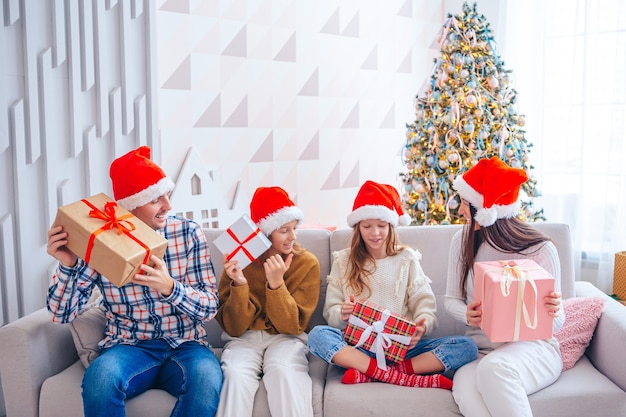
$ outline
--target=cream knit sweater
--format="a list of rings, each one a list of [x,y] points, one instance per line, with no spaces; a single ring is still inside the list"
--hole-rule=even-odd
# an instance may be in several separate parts
[[[357,300],[369,301],[414,321],[425,317],[427,333],[433,330],[437,325],[436,312],[436,301],[430,285],[431,280],[424,274],[420,264],[421,254],[410,248],[405,248],[399,254],[376,260],[376,269],[370,280],[371,293],[368,297],[354,293],[353,289],[347,288],[346,279],[349,253],[351,249],[345,249],[333,253],[333,263],[330,274],[327,278],[328,284],[323,314],[329,325],[341,329],[345,328],[346,324],[341,318],[341,304],[353,294]]]

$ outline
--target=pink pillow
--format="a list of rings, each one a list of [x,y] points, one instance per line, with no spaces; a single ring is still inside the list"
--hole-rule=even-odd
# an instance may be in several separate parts
[[[590,342],[604,306],[604,299],[597,297],[587,297],[585,298],[571,298],[563,300],[562,303],[566,318],[563,327],[554,334],[555,338],[559,341],[563,365],[562,371],[572,368],[584,353]]]

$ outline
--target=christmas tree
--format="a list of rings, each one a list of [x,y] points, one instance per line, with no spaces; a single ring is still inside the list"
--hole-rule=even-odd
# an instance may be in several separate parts
[[[415,121],[407,126],[407,142],[402,156],[406,171],[400,174],[404,187],[403,201],[407,212],[417,225],[463,223],[462,218],[458,214],[460,200],[452,188],[452,180],[459,174],[467,170],[480,159],[496,155],[511,166],[526,170],[530,181],[523,185],[521,218],[530,221],[544,219],[542,211],[532,212],[532,198],[539,195],[527,156],[533,144],[527,142],[523,128],[526,120],[516,109],[516,92],[512,85],[513,81],[511,71],[506,69],[504,63],[497,54],[492,32],[484,16],[477,13],[475,2],[472,8],[465,2],[461,15],[449,15],[439,38],[440,56],[434,60],[433,73],[422,97],[417,94],[415,108],[416,114]]]

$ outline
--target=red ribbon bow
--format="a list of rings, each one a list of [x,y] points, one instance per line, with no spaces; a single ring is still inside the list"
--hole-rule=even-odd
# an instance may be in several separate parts
[[[131,222],[125,219],[134,217],[130,213],[117,217],[116,212],[117,203],[112,201],[105,203],[104,212],[99,209],[86,199],[80,200],[92,209],[89,213],[90,217],[105,221],[105,224],[91,234],[88,243],[84,262],[89,263],[90,258],[96,236],[103,231],[117,229],[118,236],[123,233],[136,242],[147,251],[142,263],[146,263],[150,256],[150,248],[133,235],[131,232],[136,229],[135,225]]]

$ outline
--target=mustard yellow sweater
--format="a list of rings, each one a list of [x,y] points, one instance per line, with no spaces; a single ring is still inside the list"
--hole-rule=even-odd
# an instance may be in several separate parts
[[[271,334],[291,334],[298,335],[309,330],[309,322],[319,300],[320,284],[320,269],[319,262],[313,254],[304,250],[300,255],[294,255],[291,265],[284,276],[284,285],[274,290],[268,287],[263,264],[266,258],[265,254],[244,268],[243,273],[248,281],[248,285],[236,286],[232,285],[232,281],[223,271],[218,287],[220,304],[216,318],[223,329],[231,336],[236,337],[240,336],[248,330],[264,330]]]

